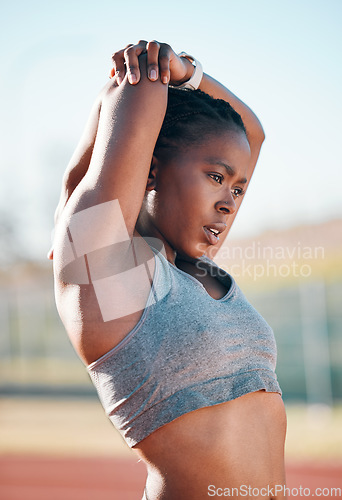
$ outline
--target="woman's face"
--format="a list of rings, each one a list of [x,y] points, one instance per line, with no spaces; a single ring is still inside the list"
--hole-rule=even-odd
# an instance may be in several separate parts
[[[250,150],[248,142],[244,133],[228,131],[204,140],[200,145],[192,146],[185,148],[168,159],[154,158],[154,174],[154,186],[148,194],[147,212],[148,230],[151,236],[158,237],[164,243],[168,259],[174,261],[175,253],[198,259],[210,246],[218,243],[219,239],[214,233],[220,233],[224,230],[229,218],[233,216],[236,210],[236,200],[243,195],[246,181],[247,168],[250,158]]]

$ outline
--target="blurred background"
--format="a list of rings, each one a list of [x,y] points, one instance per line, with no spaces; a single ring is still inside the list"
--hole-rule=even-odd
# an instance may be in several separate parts
[[[178,52],[184,50],[201,60],[205,71],[226,85],[254,110],[264,126],[266,138],[252,182],[228,239],[216,261],[233,275],[250,301],[274,329],[278,348],[277,373],[288,415],[288,434],[286,448],[288,482],[294,487],[304,483],[324,488],[342,482],[342,170],[340,149],[342,68],[340,63],[342,7],[340,0],[311,1],[233,0],[205,2],[132,2],[63,0],[52,2],[14,0],[2,4],[0,26],[1,51],[0,194],[0,493],[5,500],[31,495],[37,500],[45,498],[98,498],[137,499],[142,493],[145,471],[106,419],[81,361],[77,358],[57,314],[54,302],[51,262],[45,258],[51,242],[54,209],[58,201],[62,175],[78,141],[94,99],[107,80],[113,52],[141,39],[165,41]],[[89,481],[95,469],[103,485]]]

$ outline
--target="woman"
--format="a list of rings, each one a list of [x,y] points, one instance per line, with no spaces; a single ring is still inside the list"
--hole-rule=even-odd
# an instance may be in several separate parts
[[[286,417],[280,389],[275,375],[276,349],[272,330],[245,298],[233,278],[211,261],[228,234],[252,175],[264,137],[263,129],[254,113],[225,87],[201,71],[200,63],[184,53],[178,57],[168,44],[141,41],[114,54],[112,76],[96,102],[82,139],[68,167],[58,209],[54,251],[54,266],[57,307],[72,343],[88,370],[107,414],[129,445],[146,464],[148,473],[144,497],[149,500],[172,499],[201,499],[210,496],[231,496],[249,498],[285,498],[284,448]]]

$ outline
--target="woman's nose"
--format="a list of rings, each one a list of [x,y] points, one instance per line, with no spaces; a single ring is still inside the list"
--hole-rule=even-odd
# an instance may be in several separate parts
[[[236,205],[232,195],[230,193],[224,198],[226,199],[217,202],[216,205],[216,210],[217,210],[222,213],[229,214],[231,215],[235,213],[236,209]]]

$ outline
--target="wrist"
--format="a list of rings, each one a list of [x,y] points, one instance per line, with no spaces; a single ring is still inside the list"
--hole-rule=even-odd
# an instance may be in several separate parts
[[[203,69],[201,63],[196,59],[192,56],[182,51],[178,56],[182,61],[182,63],[188,65],[185,66],[186,70],[186,76],[190,75],[189,74],[189,70],[191,70],[190,76],[187,80],[183,80],[183,83],[177,83],[177,87],[181,88],[194,90],[199,88],[201,81],[203,77]],[[192,68],[189,68],[191,64]]]
[[[177,85],[181,85],[189,80],[190,80],[193,75],[195,69],[193,64],[187,58],[183,57],[181,59],[183,64],[185,68],[185,75],[178,83],[177,81]]]
[[[177,79],[173,79],[170,83],[171,86],[177,87],[187,82],[192,76],[195,68],[194,67],[190,61],[185,58],[181,57],[183,58],[180,58],[180,63],[183,69],[179,69],[179,70],[178,74],[183,75]]]

